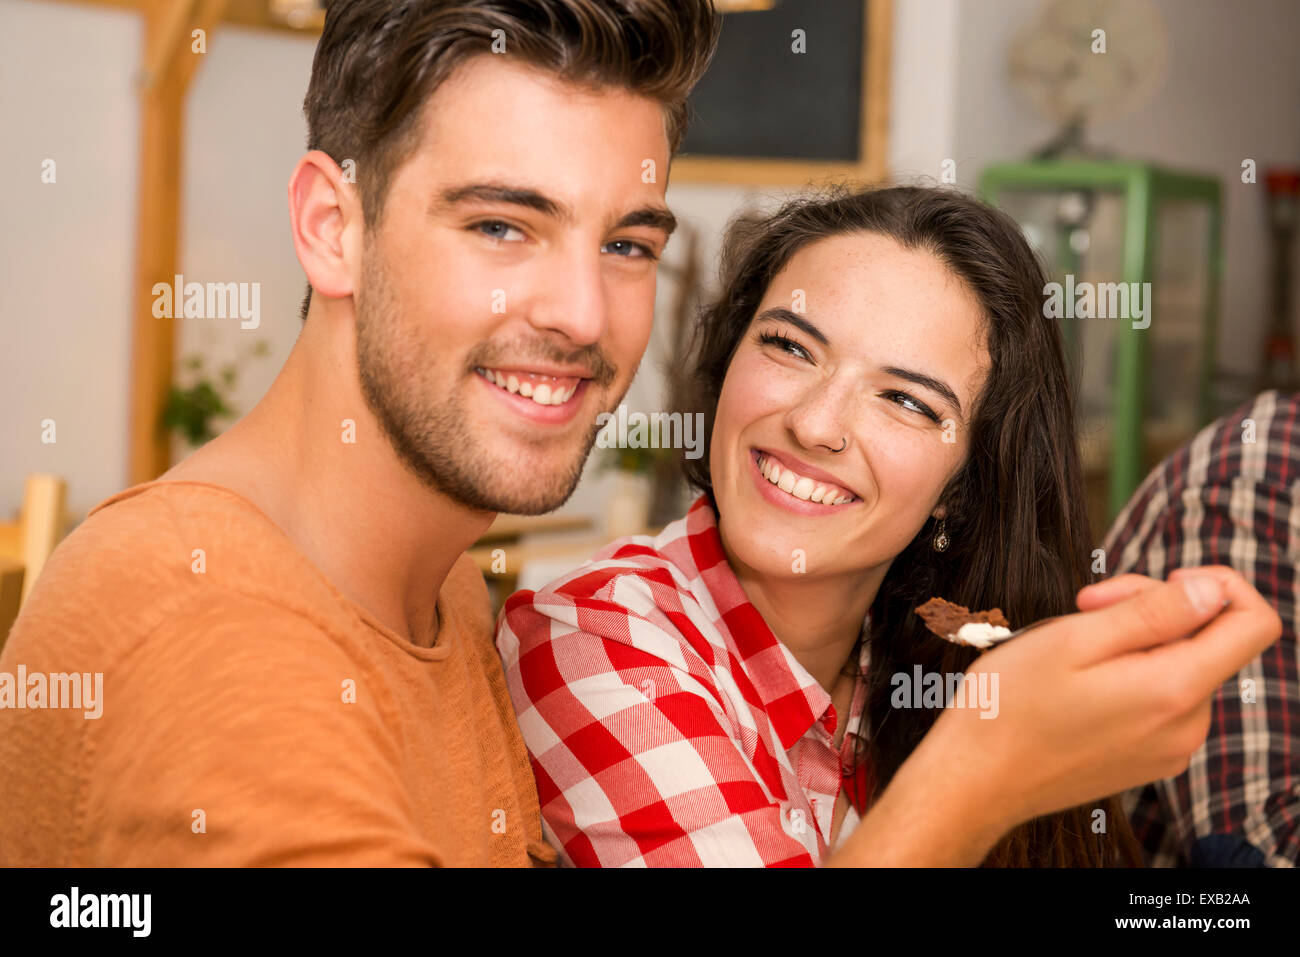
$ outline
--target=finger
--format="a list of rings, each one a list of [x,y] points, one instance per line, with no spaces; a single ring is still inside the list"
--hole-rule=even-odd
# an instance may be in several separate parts
[[[1222,578],[1228,595],[1229,607],[1187,641],[1157,649],[1150,654],[1151,680],[1157,681],[1174,671],[1189,677],[1193,694],[1205,696],[1236,675],[1281,636],[1283,624],[1275,609],[1236,572],[1226,569],[1216,577]]]
[[[1178,582],[1158,583],[1106,608],[1070,616],[1070,627],[1085,631],[1086,639],[1080,646],[1087,649],[1084,662],[1093,663],[1128,652],[1150,648],[1187,636],[1223,611],[1224,585],[1214,574],[1182,577]]]
[[[1168,580],[1173,581],[1195,574],[1211,574],[1226,584],[1231,576],[1241,577],[1239,572],[1229,566],[1221,565],[1204,565],[1202,566],[1192,566],[1175,568],[1169,572]]]
[[[1181,581],[1188,577],[1198,575],[1210,575],[1221,583],[1225,590],[1224,606],[1235,603],[1242,607],[1260,609],[1271,606],[1257,590],[1236,569],[1221,565],[1209,565],[1175,569],[1170,571],[1169,581]]]
[[[1143,575],[1128,573],[1085,586],[1077,593],[1076,604],[1080,611],[1090,611],[1100,609],[1130,597],[1159,583],[1156,579]]]

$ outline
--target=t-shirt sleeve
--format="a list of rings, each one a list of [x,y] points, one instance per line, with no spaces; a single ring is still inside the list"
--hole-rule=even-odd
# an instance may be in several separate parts
[[[105,674],[102,717],[88,721],[77,835],[83,846],[76,857],[92,866],[210,866],[435,865],[440,854],[417,829],[400,772],[401,763],[385,688],[366,664],[343,650],[324,628],[293,612],[239,595],[218,601],[205,601],[156,630]]]
[[[766,788],[752,763],[763,752],[747,753],[709,676],[688,664],[681,651],[682,636],[664,621],[651,621],[603,598],[523,592],[510,599],[499,623],[498,642],[511,695],[536,776],[543,820],[570,863],[580,866],[812,866],[812,856],[794,833],[816,827]]]

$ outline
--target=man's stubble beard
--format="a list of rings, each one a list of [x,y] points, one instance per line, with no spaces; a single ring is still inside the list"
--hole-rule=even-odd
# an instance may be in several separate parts
[[[432,359],[436,348],[401,324],[381,255],[368,243],[363,253],[362,288],[354,299],[356,310],[356,353],[360,387],[367,403],[403,466],[429,488],[471,509],[534,516],[563,506],[575,489],[600,430],[594,421],[580,449],[555,448],[546,465],[563,455],[570,456],[568,464],[557,469],[542,468],[531,474],[518,474],[518,459],[496,460],[490,450],[491,437],[477,430],[454,392],[449,402],[438,401],[438,364]],[[613,367],[597,356],[597,373],[589,388],[613,380]],[[554,443],[541,440],[527,443],[538,450]],[[457,381],[471,370],[450,370]],[[626,387],[613,404],[615,409],[626,393]]]

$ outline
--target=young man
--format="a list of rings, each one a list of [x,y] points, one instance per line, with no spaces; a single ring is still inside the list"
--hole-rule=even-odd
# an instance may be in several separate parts
[[[543,842],[536,791],[494,646],[485,585],[464,552],[499,512],[540,513],[562,504],[594,442],[597,413],[617,408],[650,335],[657,258],[674,223],[663,201],[667,167],[682,132],[685,95],[708,61],[717,30],[709,0],[336,0],[328,13],[306,101],[311,143],[288,184],[293,242],[314,292],[300,339],[266,397],[240,422],[166,475],[101,503],[46,564],[0,659],[0,865],[552,864],[556,853]],[[1095,590],[1085,604],[1112,607],[1049,624],[989,656],[1006,672],[1030,668],[1045,678],[1026,699],[1001,703],[1019,722],[971,722],[975,712],[950,709],[908,760],[833,863],[975,863],[1014,823],[1173,771],[1204,737],[1210,692],[1273,638],[1276,618],[1241,581],[1222,569],[1198,593],[1128,577]],[[94,694],[79,709],[46,707],[56,681],[62,701],[73,671]],[[1129,655],[1195,631],[1218,612],[1225,593],[1235,606],[1181,647]],[[1080,728],[1106,730],[1090,745]],[[1033,740],[1013,731],[1040,724]]]
[[[288,185],[294,245],[314,292],[300,338],[268,394],[242,421],[156,482],[125,491],[97,507],[48,564],[3,652],[8,672],[102,674],[102,716],[88,720],[81,710],[6,710],[0,749],[0,863],[90,865],[324,863],[502,865],[554,862],[542,838],[535,786],[495,654],[486,585],[465,552],[500,511],[533,515],[559,507],[572,492],[596,435],[596,415],[616,408],[634,375],[651,331],[657,260],[674,225],[663,199],[670,157],[684,130],[685,96],[709,60],[718,30],[710,0],[519,0],[515,2],[356,0],[331,4],[305,101],[310,147]]]

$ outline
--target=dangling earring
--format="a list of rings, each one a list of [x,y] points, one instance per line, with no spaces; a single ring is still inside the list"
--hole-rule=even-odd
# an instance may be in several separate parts
[[[950,541],[946,532],[945,519],[940,519],[939,529],[933,540],[932,545],[935,552],[945,552],[949,546]]]

